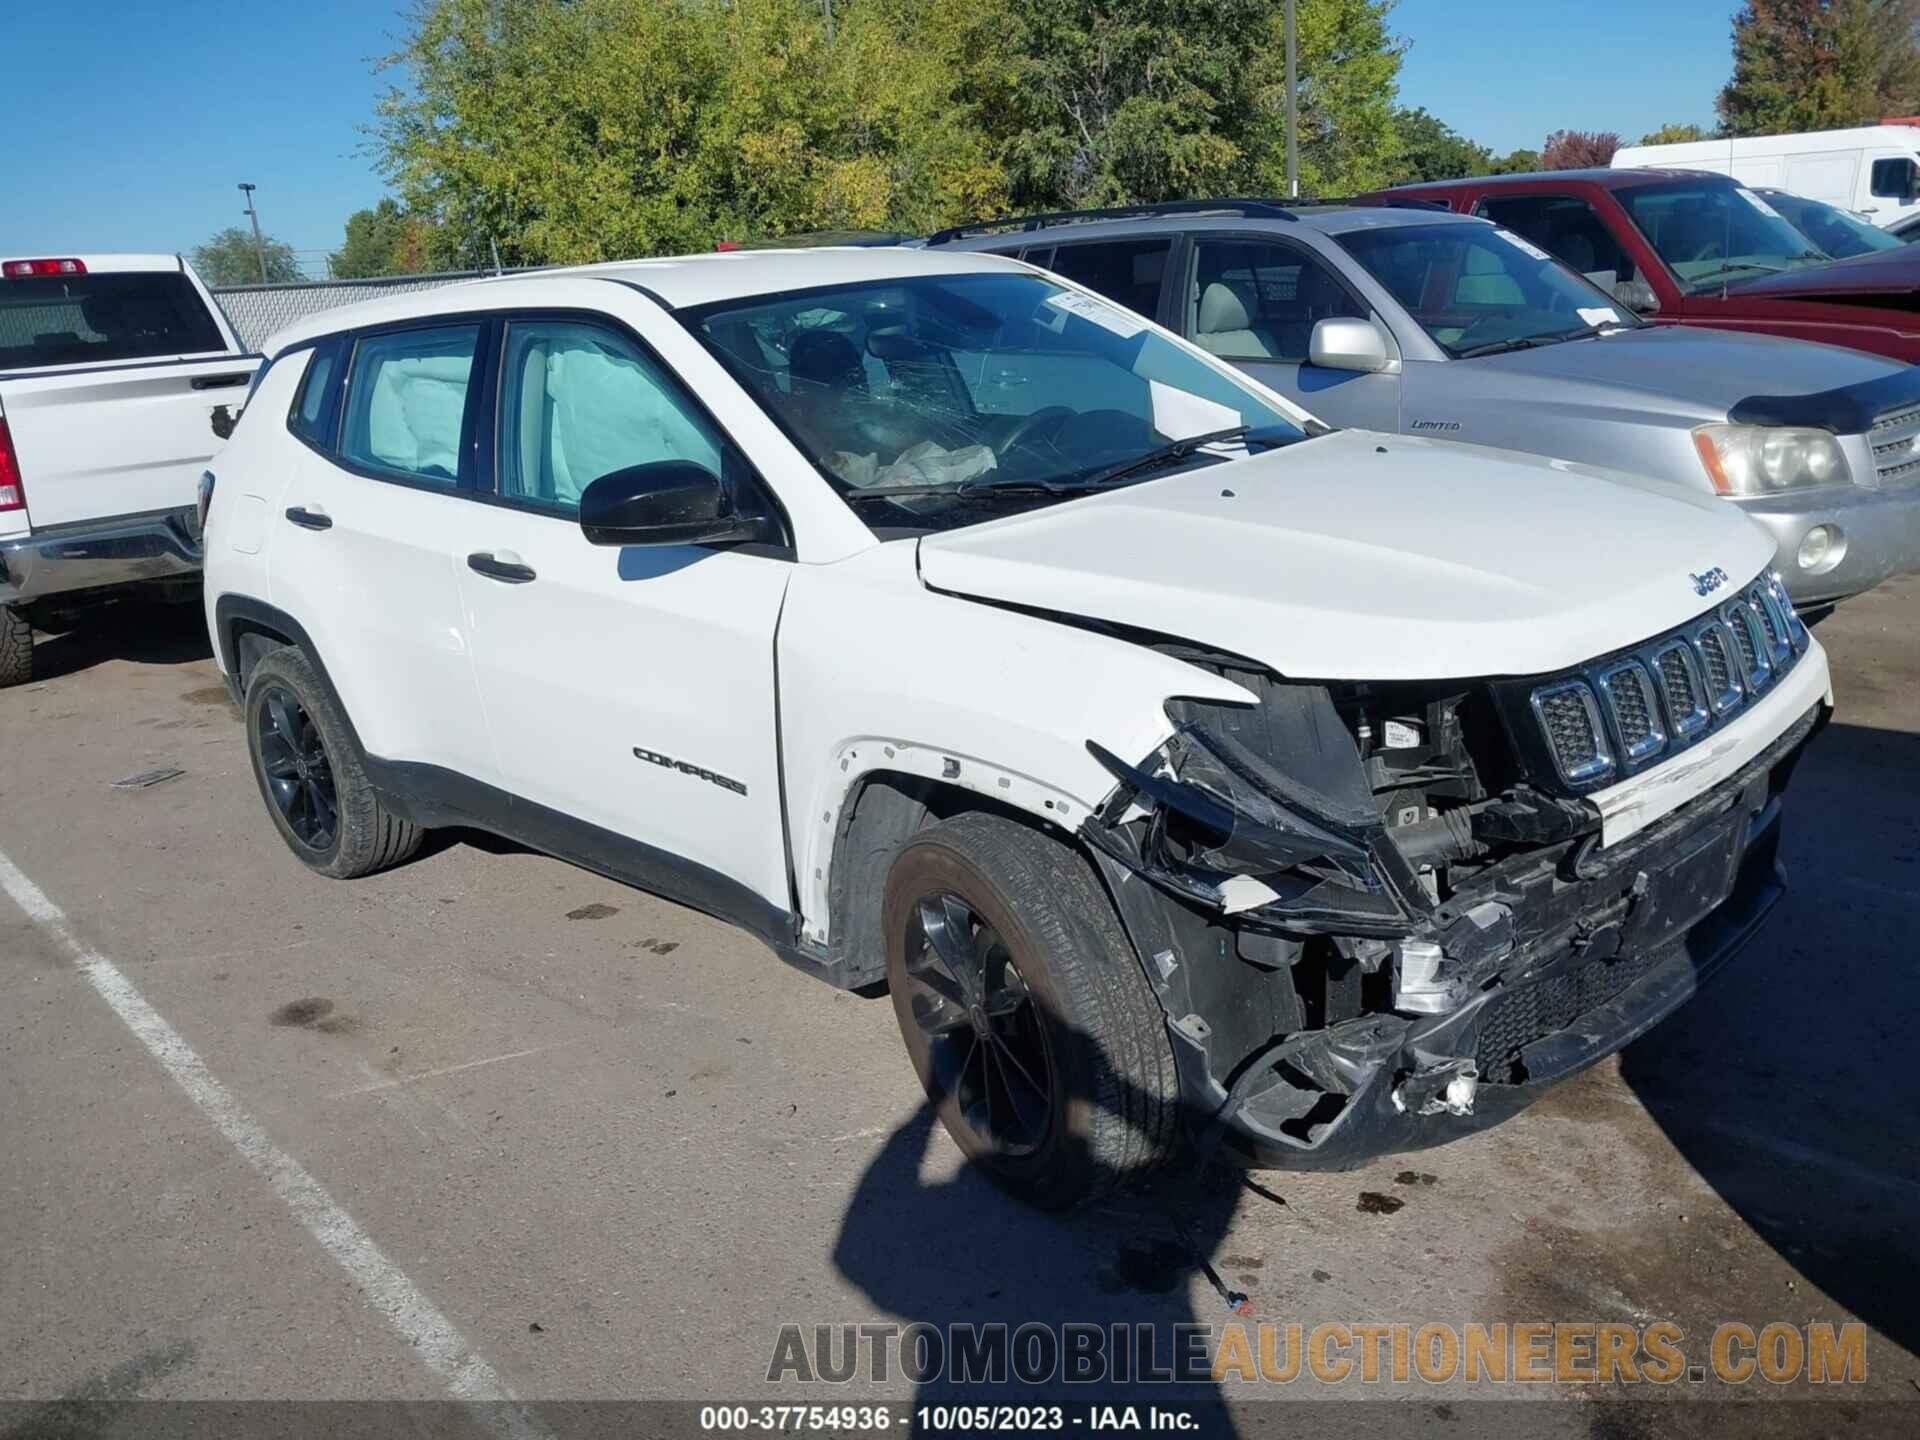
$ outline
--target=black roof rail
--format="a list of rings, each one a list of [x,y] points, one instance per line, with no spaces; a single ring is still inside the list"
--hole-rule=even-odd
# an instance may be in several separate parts
[[[1342,206],[1362,208],[1399,208],[1450,211],[1451,207],[1447,202],[1410,196],[1396,196],[1383,194],[1364,196],[1302,198],[1295,203],[1300,206]]]
[[[939,230],[927,238],[929,248],[967,236],[997,230],[1037,231],[1048,226],[1091,221],[1114,220],[1185,214],[1227,213],[1246,218],[1261,218],[1291,221],[1298,217],[1279,201],[1259,198],[1230,197],[1201,200],[1153,202],[1108,208],[1046,212],[972,222]]]

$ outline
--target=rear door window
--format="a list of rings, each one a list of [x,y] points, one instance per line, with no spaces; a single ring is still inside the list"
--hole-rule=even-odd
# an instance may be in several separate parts
[[[1587,200],[1565,195],[1528,194],[1483,199],[1475,212],[1550,253],[1604,289],[1634,278],[1634,266],[1605,223]]]
[[[186,276],[176,272],[133,272],[0,278],[0,370],[112,362],[226,351],[226,344],[210,311]]]
[[[462,427],[482,328],[477,323],[365,336],[356,345],[348,385],[347,416],[339,452],[344,459],[383,475],[455,487],[460,471]]]
[[[1057,246],[1048,269],[1151,319],[1157,315],[1162,284],[1173,242],[1170,237],[1123,241],[1113,241]]]

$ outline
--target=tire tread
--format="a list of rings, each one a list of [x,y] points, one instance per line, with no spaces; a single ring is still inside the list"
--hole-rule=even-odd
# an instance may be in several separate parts
[[[29,683],[33,675],[33,634],[31,625],[19,609],[12,606],[0,606],[0,690]]]
[[[295,694],[320,731],[334,777],[339,821],[338,843],[325,861],[317,861],[298,847],[289,845],[300,859],[316,872],[338,879],[359,878],[398,865],[417,851],[425,836],[425,828],[395,816],[385,807],[367,776],[348,722],[303,652],[290,645],[270,652],[255,665],[247,686],[249,745],[253,749],[252,713],[255,695],[268,683],[276,680]],[[272,813],[256,750],[252,758],[257,780]]]

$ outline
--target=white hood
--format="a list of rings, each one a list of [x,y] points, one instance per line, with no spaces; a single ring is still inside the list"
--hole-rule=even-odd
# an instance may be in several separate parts
[[[936,590],[1122,624],[1246,656],[1292,678],[1399,680],[1528,675],[1562,669],[1645,639],[1705,611],[1763,569],[1775,551],[1772,540],[1732,504],[1614,472],[1481,447],[1347,430],[1230,464],[1215,465],[921,540],[922,580]],[[1719,568],[1727,582],[1703,598],[1694,577]]]

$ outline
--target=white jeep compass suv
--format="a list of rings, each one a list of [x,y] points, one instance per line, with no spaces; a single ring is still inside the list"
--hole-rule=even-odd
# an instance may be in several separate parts
[[[1454,444],[1328,428],[1193,346],[1073,285],[995,256],[861,249],[705,256],[486,280],[321,314],[278,336],[232,441],[204,482],[208,619],[272,822],[302,862],[343,879],[405,860],[430,825],[479,826],[735,922],[832,985],[888,988],[914,1066],[959,1144],[1011,1188],[1054,1206],[1155,1163],[1186,1133],[1259,1165],[1338,1167],[1491,1125],[1664,1017],[1752,933],[1779,896],[1779,798],[1797,755],[1831,708],[1827,661],[1768,572],[1769,538],[1728,507],[1603,471]]]

